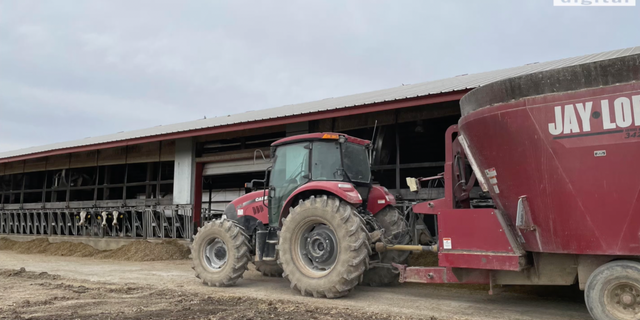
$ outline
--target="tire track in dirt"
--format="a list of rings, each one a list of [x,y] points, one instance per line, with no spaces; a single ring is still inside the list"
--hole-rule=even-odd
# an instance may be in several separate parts
[[[230,295],[204,296],[185,290],[179,290],[136,285],[124,285],[100,282],[80,283],[75,280],[49,274],[45,272],[30,272],[23,268],[19,270],[0,270],[0,283],[6,290],[1,294],[0,319],[13,319],[49,320],[60,319],[91,320],[102,320],[121,319],[125,320],[160,319],[174,320],[183,319],[349,319],[359,320],[414,319],[420,318],[389,315],[346,308],[330,308],[294,303],[284,300],[266,300]]]

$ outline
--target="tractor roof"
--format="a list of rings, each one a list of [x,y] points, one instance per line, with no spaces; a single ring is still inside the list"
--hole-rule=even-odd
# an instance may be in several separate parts
[[[319,133],[312,133],[293,136],[281,139],[274,142],[271,146],[276,146],[298,142],[306,141],[319,140],[335,140],[339,139],[339,136],[344,136],[347,140],[349,142],[362,145],[366,145],[370,143],[370,141],[357,138],[344,134],[339,133],[325,132]]]

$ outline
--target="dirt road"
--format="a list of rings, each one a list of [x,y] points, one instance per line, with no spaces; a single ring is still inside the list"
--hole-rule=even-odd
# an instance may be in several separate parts
[[[212,288],[204,286],[194,277],[188,261],[130,262],[36,255],[25,255],[7,251],[0,251],[0,279],[0,319],[274,319],[453,319],[590,319],[582,300],[581,293],[574,288],[554,288],[510,289],[491,296],[482,288],[467,289],[424,285],[405,285],[389,288],[359,287],[346,298],[331,300],[303,297],[290,290],[285,279],[277,278],[264,278],[254,271],[249,271],[237,286],[229,288]],[[16,271],[24,267],[26,271]]]

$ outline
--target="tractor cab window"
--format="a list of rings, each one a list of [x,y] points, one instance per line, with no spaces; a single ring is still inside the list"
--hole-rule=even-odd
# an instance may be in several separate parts
[[[343,163],[344,169],[350,180],[356,182],[369,183],[371,176],[367,153],[365,146],[348,142],[342,144]]]
[[[271,180],[271,184],[277,186],[288,184],[300,185],[301,183],[306,182],[304,176],[309,173],[308,166],[309,162],[308,157],[309,156],[308,143],[301,143],[282,146],[277,149],[275,162],[272,171]]]
[[[317,141],[319,142],[314,142],[312,152],[312,179],[315,181],[343,181],[344,179],[342,169],[340,150],[340,143],[337,141]]]
[[[279,216],[280,210],[289,196],[301,185],[307,182],[309,178],[309,142],[305,143],[299,143],[281,146],[277,148],[275,155],[275,161],[271,172],[270,181],[270,192],[269,197],[270,223],[276,223]],[[276,219],[272,222],[271,219]]]

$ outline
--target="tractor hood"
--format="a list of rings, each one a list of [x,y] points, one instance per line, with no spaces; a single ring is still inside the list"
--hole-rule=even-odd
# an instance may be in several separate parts
[[[244,195],[232,201],[226,208],[224,212],[225,216],[229,219],[235,219],[244,216],[245,214],[253,216],[260,212],[254,212],[253,207],[265,207],[264,210],[265,212],[267,207],[263,206],[268,204],[268,190],[261,190],[259,191],[255,191]]]

